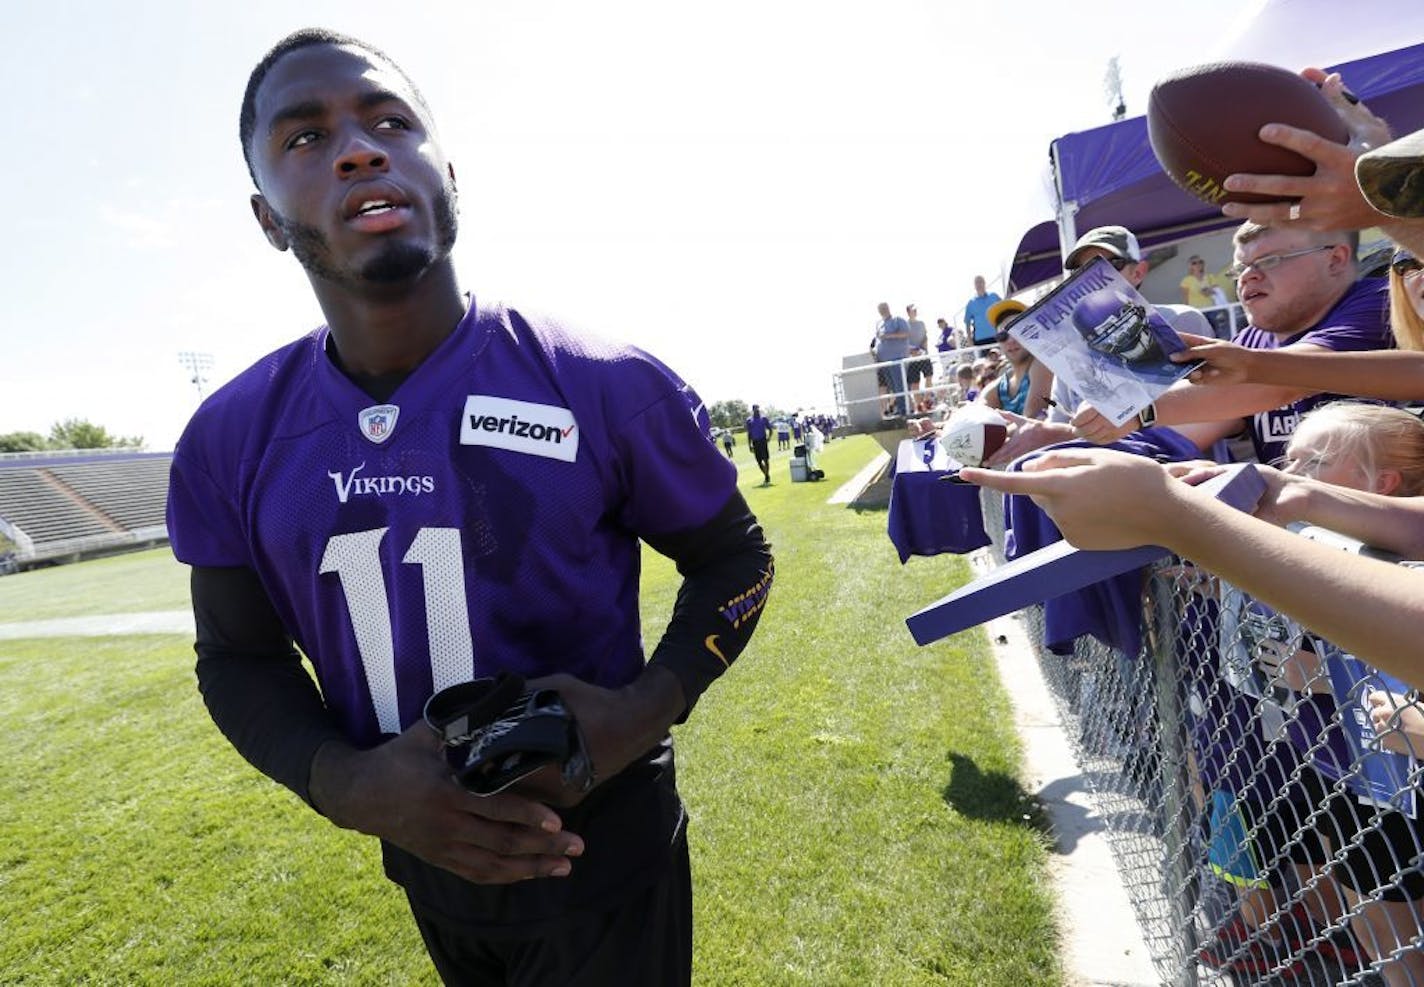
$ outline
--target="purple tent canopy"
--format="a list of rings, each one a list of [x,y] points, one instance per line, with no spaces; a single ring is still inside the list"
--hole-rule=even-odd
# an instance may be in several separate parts
[[[1177,188],[1160,168],[1149,144],[1145,117],[1136,117],[1082,132],[1065,135],[1051,143],[1050,154],[1061,196],[1060,210],[1070,212],[1073,230],[1083,231],[1101,225],[1118,224],[1134,230],[1144,248],[1236,224],[1217,210]],[[1424,128],[1424,43],[1333,66],[1359,96],[1399,134]],[[1010,289],[1016,291],[1058,276],[1062,272],[1058,221],[1048,220],[1033,227],[1021,238],[1009,275]]]

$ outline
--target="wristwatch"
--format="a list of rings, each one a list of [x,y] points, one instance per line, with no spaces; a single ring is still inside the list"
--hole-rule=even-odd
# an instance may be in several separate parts
[[[1157,420],[1157,413],[1154,404],[1150,403],[1139,411],[1138,415],[1141,429],[1146,429],[1155,425]]]

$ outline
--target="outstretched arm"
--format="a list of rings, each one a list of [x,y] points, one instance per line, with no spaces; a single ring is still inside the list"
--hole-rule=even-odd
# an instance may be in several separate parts
[[[1424,497],[1391,496],[1352,489],[1259,465],[1255,469],[1266,482],[1266,489],[1254,512],[1258,518],[1282,526],[1298,522],[1322,527],[1409,559],[1424,559]],[[1168,471],[1192,484],[1221,472],[1225,467],[1196,464],[1168,464]]]
[[[1177,362],[1205,361],[1206,365],[1193,372],[1188,379],[1194,384],[1215,385],[1260,384],[1349,394],[1378,399],[1400,401],[1424,401],[1424,352],[1392,350],[1338,352],[1320,349],[1288,348],[1273,350],[1257,350],[1207,337],[1183,335],[1190,347],[1171,356]]]
[[[1403,568],[1317,544],[1227,506],[1198,489],[1173,479],[1160,465],[1146,459],[1107,450],[1067,450],[1046,454],[1017,474],[965,468],[960,477],[1005,493],[1029,495],[1050,514],[1071,544],[1084,549],[1107,549],[1159,544],[1203,566],[1343,648],[1414,685],[1424,687],[1424,659],[1418,652],[1417,628],[1424,619],[1424,571]]]

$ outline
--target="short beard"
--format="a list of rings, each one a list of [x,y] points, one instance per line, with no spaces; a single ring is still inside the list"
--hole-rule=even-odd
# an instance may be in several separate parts
[[[436,241],[433,247],[394,240],[387,242],[381,251],[352,276],[339,271],[330,263],[331,254],[327,239],[318,228],[272,213],[273,220],[287,239],[295,257],[310,277],[331,282],[351,282],[389,285],[415,278],[451,251],[457,238],[458,224],[452,183],[446,181],[433,202],[436,228]]]

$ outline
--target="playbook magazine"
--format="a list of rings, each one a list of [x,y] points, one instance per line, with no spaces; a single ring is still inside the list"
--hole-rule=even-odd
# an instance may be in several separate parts
[[[1199,363],[1173,363],[1168,356],[1187,347],[1162,314],[1106,260],[1095,257],[1009,324],[1008,332],[1036,358],[1117,426],[1129,421],[1173,383],[1190,373]]]

